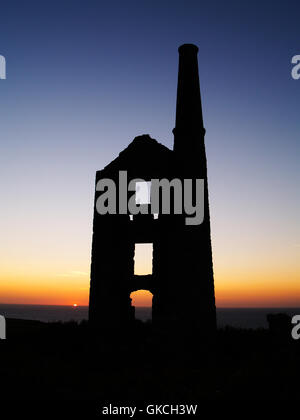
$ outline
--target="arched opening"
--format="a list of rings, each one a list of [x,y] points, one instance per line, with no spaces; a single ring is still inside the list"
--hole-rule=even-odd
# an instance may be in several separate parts
[[[138,290],[131,293],[130,297],[132,300],[131,304],[135,307],[135,319],[141,320],[145,322],[148,321],[152,321],[152,301],[153,295],[150,291],[146,290]]]

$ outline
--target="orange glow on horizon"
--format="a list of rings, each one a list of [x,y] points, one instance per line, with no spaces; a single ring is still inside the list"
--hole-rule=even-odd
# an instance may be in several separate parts
[[[215,283],[216,307],[300,307],[300,280],[298,283],[291,281],[283,283],[277,282],[260,282],[255,281],[249,282],[243,282],[227,281],[223,279],[216,278]],[[37,285],[31,282],[19,281],[14,284],[5,283],[1,280],[1,299],[0,303],[25,304],[63,305],[76,307],[81,306],[88,306],[89,290],[88,283],[85,288],[78,288],[54,285],[49,285],[49,283]],[[148,291],[144,290],[140,290],[132,293],[133,306],[152,306],[152,294]],[[75,297],[78,303],[74,304]]]
[[[254,259],[245,259],[242,265],[240,260],[231,268],[231,261],[222,254],[222,258],[216,258],[214,264],[215,290],[217,307],[300,307],[300,282],[298,260],[286,264],[286,259],[283,264],[279,258],[274,258],[273,262],[265,259],[261,261],[259,255],[254,265]],[[36,264],[13,265],[7,266],[1,263],[0,286],[0,303],[15,304],[60,305],[73,306],[87,306],[89,302],[89,267],[83,265],[77,266],[75,271],[70,270],[71,265],[66,266],[59,262],[49,265],[38,260]],[[133,301],[133,306],[152,306],[152,296],[149,291],[139,290],[132,295]]]

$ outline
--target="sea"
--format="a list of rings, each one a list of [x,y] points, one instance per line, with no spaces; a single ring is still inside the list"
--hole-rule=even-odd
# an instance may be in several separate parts
[[[79,306],[75,307],[71,306],[40,305],[16,304],[0,304],[0,314],[7,318],[11,318],[32,320],[36,320],[46,322],[55,322],[59,321],[63,322],[74,321],[78,322],[88,319],[88,306]],[[263,328],[268,328],[267,317],[268,314],[284,313],[291,316],[300,314],[300,308],[217,308],[217,322],[219,329],[227,326],[231,327],[252,329]],[[143,321],[151,320],[151,313],[152,311],[150,307],[135,307],[135,317]]]

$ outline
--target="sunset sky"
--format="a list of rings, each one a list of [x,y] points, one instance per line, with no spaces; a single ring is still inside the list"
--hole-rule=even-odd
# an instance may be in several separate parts
[[[0,23],[0,55],[6,56],[7,80],[0,80],[0,186],[1,190],[0,247],[0,303],[61,304],[88,305],[90,260],[95,172],[107,164],[138,135],[147,133],[169,148],[173,147],[178,63],[178,45],[194,42],[199,48],[198,58],[206,141],[216,299],[218,307],[260,307],[300,306],[299,164],[300,122],[300,81],[291,78],[292,56],[300,54],[299,33],[300,4],[296,1],[126,1],[12,1],[1,6]],[[150,303],[141,292],[136,305]]]

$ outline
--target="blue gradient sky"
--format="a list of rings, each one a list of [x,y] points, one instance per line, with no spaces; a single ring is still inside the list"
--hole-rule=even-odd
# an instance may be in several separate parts
[[[148,133],[168,147],[172,148],[175,113],[178,56],[177,49],[181,43],[193,43],[199,46],[199,67],[208,160],[212,233],[217,300],[219,306],[291,305],[300,304],[299,267],[299,128],[300,82],[291,78],[291,57],[300,53],[299,26],[300,3],[295,1],[204,2],[200,1],[35,1],[9,1],[0,8],[0,53],[7,59],[7,80],[0,80],[0,110],[1,132],[0,161],[1,211],[0,227],[1,233],[0,253],[1,285],[0,302],[53,303],[87,303],[94,182],[95,171],[110,162],[137,135]]]

